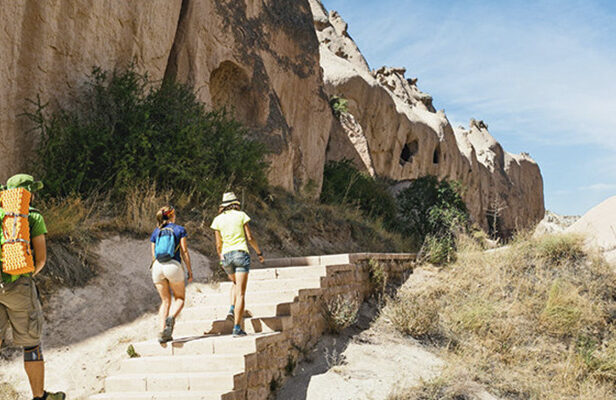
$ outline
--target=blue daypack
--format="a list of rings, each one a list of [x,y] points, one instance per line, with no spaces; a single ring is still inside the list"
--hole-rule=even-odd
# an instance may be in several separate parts
[[[179,247],[179,243],[176,247],[175,241],[176,241],[174,232],[172,228],[168,227],[159,228],[159,232],[156,238],[155,245],[155,256],[156,260],[163,262],[169,261],[173,258],[175,253]]]

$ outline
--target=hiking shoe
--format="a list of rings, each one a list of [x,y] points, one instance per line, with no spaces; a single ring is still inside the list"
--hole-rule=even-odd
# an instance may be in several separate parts
[[[66,398],[66,396],[64,392],[58,392],[52,393],[46,392],[47,396],[46,399],[49,400],[65,400]]]
[[[245,331],[240,328],[241,329],[236,329],[235,327],[232,332],[233,337],[239,337],[246,336],[247,334]]]
[[[162,335],[166,342],[167,341],[171,341],[172,339],[172,335],[175,321],[174,317],[170,316],[166,319],[165,323],[165,327],[162,332]]]
[[[229,312],[227,314],[226,319],[229,320],[233,321],[234,319],[234,310],[229,310]]]
[[[158,342],[162,344],[168,342],[172,340],[172,338],[171,334],[166,332],[167,328],[166,327],[163,331],[158,334]]]

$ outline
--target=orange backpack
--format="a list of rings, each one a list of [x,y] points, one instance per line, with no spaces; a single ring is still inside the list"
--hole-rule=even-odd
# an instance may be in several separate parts
[[[34,262],[31,249],[30,240],[30,231],[28,219],[31,194],[29,191],[23,188],[16,188],[14,189],[7,189],[0,192],[0,206],[3,211],[2,223],[0,228],[1,238],[1,250],[2,272],[12,275],[19,275],[34,272]]]

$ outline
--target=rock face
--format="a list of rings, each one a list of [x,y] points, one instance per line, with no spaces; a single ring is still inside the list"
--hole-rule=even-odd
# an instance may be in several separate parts
[[[349,158],[369,174],[404,181],[429,174],[462,181],[466,188],[464,196],[473,217],[485,229],[492,225],[501,232],[532,225],[543,217],[543,196],[541,176],[537,165],[528,156],[507,154],[492,137],[482,122],[472,121],[468,129],[453,129],[443,112],[434,110],[431,97],[417,89],[417,79],[407,79],[403,68],[381,68],[373,72],[347,31],[347,24],[338,13],[326,11],[318,0],[298,0],[291,2],[268,0],[139,0],[128,2],[97,2],[92,0],[48,1],[25,0],[20,2],[8,2],[0,11],[3,29],[0,33],[0,72],[0,181],[18,171],[29,169],[27,162],[37,138],[27,132],[30,127],[27,119],[19,116],[27,109],[27,100],[40,95],[43,102],[49,102],[49,110],[66,103],[72,94],[79,91],[93,65],[104,69],[121,68],[132,63],[155,79],[175,79],[193,84],[201,100],[213,107],[227,107],[247,126],[254,137],[266,143],[271,151],[270,183],[294,192],[305,191],[315,196],[319,194],[325,161]],[[335,119],[327,102],[333,94],[348,99],[348,110]]]
[[[53,107],[64,102],[70,93],[78,89],[93,65],[108,69],[125,66],[132,62],[154,79],[173,78],[194,84],[201,99],[210,106],[231,108],[239,120],[247,124],[255,136],[267,143],[272,152],[270,182],[294,192],[309,184],[319,193],[329,131],[313,128],[331,125],[332,116],[323,90],[317,40],[307,0],[296,1],[290,6],[276,1],[146,0],[106,3],[87,0],[41,2],[29,0],[11,3],[0,10],[0,19],[3,23],[0,46],[2,65],[0,107],[0,180],[27,167],[24,161],[36,139],[22,135],[28,128],[28,121],[20,115],[26,107],[26,99],[35,99],[38,94]]]
[[[142,70],[148,72],[153,79],[162,79],[173,42],[181,7],[182,0],[122,1],[106,2],[81,0],[73,1],[52,0],[48,1],[25,0],[4,2],[0,10],[0,19],[4,28],[0,31],[0,156],[0,180],[4,181],[9,175],[26,168],[25,161],[31,151],[36,138],[26,134],[29,128],[27,119],[19,116],[28,108],[27,99],[35,100],[37,95],[52,108],[65,102],[69,94],[78,90],[93,66],[99,66],[105,69],[124,67],[133,61]]]
[[[321,64],[324,71],[325,90],[331,96],[338,96],[348,101],[348,111],[332,124],[327,160],[351,159],[361,169],[369,173],[402,182],[396,188],[404,187],[404,181],[427,175],[461,181],[465,189],[464,199],[475,222],[485,229],[508,236],[514,229],[531,227],[543,218],[544,210],[542,178],[537,164],[527,155],[516,155],[505,152],[491,135],[483,122],[472,120],[468,129],[453,129],[444,113],[433,108],[431,96],[420,91],[417,86],[417,79],[405,79],[405,69],[383,67],[375,71],[371,70],[347,32],[347,25],[336,12],[327,12],[318,0],[310,0],[320,44]]]

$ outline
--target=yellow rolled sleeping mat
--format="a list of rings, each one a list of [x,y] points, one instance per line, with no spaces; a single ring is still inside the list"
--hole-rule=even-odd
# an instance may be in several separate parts
[[[9,189],[0,192],[0,206],[4,211],[5,215],[2,221],[2,234],[3,238],[1,247],[2,261],[2,271],[8,274],[17,275],[34,272],[34,263],[30,245],[30,232],[28,218],[31,194],[28,190],[21,188]]]

